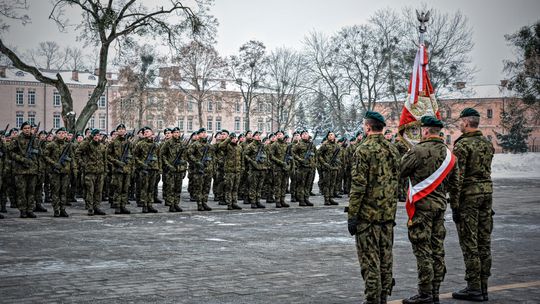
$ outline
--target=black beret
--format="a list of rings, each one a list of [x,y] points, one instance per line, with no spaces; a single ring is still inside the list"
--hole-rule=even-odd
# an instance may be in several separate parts
[[[233,133],[230,133],[229,137],[232,138],[236,138],[236,136],[237,138],[236,133],[232,132]]]
[[[465,117],[469,117],[473,116],[480,117],[480,115],[478,111],[472,108],[465,108],[460,114],[460,118]]]
[[[360,130],[355,133],[355,137],[356,139],[359,135],[363,135],[363,131],[361,130]]]
[[[380,122],[385,126],[386,126],[385,120],[383,116],[379,113],[375,111],[367,111],[364,117],[369,119],[373,119],[376,120]]]
[[[421,119],[421,126],[426,127],[436,127],[443,128],[444,126],[442,122],[435,117],[433,116],[423,116]]]
[[[148,126],[146,126],[142,128],[143,132],[147,130],[152,130],[152,128]]]
[[[67,129],[64,127],[60,127],[62,128],[57,129],[55,133],[56,134],[57,134],[61,131],[66,131],[67,133]]]
[[[205,128],[201,128],[197,131],[197,134],[199,134],[207,131],[206,130]]]
[[[259,135],[261,135],[261,132],[259,131],[255,131],[252,135],[254,136]]]
[[[27,125],[32,127],[33,126],[29,123],[31,122],[26,121],[22,123],[21,128],[21,129],[25,127]]]
[[[118,125],[115,130],[117,130],[121,128],[126,129],[126,128],[125,124],[122,123]]]
[[[225,129],[223,129],[222,128],[221,133],[225,133],[229,134],[229,131]]]
[[[173,129],[172,127],[172,132],[180,131],[180,128],[178,127],[174,127]]]
[[[279,130],[275,132],[275,136],[276,135],[279,133],[285,134],[286,133],[282,130]]]
[[[114,130],[110,132],[110,133],[111,138],[116,131]]]
[[[172,129],[170,128],[165,128],[163,132],[165,133],[170,132],[172,132]]]

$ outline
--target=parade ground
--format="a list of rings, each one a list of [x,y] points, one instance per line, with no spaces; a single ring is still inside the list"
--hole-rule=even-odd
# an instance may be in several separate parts
[[[0,220],[0,303],[360,303],[363,299],[363,286],[353,238],[348,234],[344,209],[348,197],[338,199],[340,206],[323,206],[322,196],[311,197],[316,207],[299,207],[294,202],[289,209],[277,209],[270,203],[266,209],[231,211],[213,201],[210,205],[215,211],[197,213],[195,204],[183,193],[183,213],[169,213],[164,205],[158,205],[159,214],[143,214],[132,203],[129,207],[134,215],[111,215],[113,210],[106,207],[107,216],[87,216],[82,199],[68,209],[70,218],[53,218],[50,205],[48,213],[39,213],[37,219],[18,219],[16,209],[9,209],[5,219]],[[540,303],[540,179],[509,179],[499,178],[494,180],[494,229],[492,241],[493,265],[490,283],[489,303]],[[396,285],[390,298],[390,304],[416,293],[416,264],[407,236],[404,204],[400,202],[395,230],[394,261],[394,274]],[[441,289],[441,303],[467,303],[451,299],[451,292],[464,287],[464,265],[450,211],[446,215],[446,252],[447,274]]]

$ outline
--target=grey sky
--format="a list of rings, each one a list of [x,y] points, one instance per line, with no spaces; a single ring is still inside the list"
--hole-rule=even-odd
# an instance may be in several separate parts
[[[283,46],[299,49],[304,36],[314,29],[331,35],[343,26],[364,23],[378,9],[390,7],[400,11],[403,6],[420,7],[424,1],[404,0],[379,0],[375,1],[355,0],[335,0],[329,1],[303,0],[217,0],[212,12],[220,22],[217,47],[222,55],[233,55],[244,42],[253,39],[262,41],[269,50]],[[474,31],[473,36],[475,46],[471,53],[473,62],[479,70],[476,76],[475,84],[494,84],[504,77],[502,73],[502,60],[512,58],[511,49],[506,45],[504,34],[516,32],[523,25],[531,24],[540,19],[540,0],[496,0],[492,1],[482,0],[465,0],[443,1],[428,1],[428,5],[444,12],[453,12],[459,9],[468,17]],[[22,50],[36,46],[39,41],[54,40],[62,45],[75,44],[74,34],[59,34],[55,25],[47,19],[50,8],[49,1],[32,2],[31,12],[32,24],[23,27],[18,24],[13,24],[9,33],[5,35],[6,41]]]

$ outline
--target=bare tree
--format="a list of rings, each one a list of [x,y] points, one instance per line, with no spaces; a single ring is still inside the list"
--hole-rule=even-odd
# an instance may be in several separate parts
[[[0,16],[4,16],[0,20],[0,33],[9,29],[9,25],[5,23],[5,19],[3,18],[9,19],[14,19],[20,21],[23,26],[30,22],[30,17],[24,13],[28,8],[28,4],[26,0],[0,0]]]
[[[106,4],[98,0],[54,0],[52,10],[48,17],[55,21],[61,30],[65,30],[69,24],[65,12],[66,8],[74,8],[82,14],[82,20],[77,27],[81,38],[89,45],[96,45],[99,49],[98,80],[95,89],[76,120],[73,110],[73,100],[69,89],[60,74],[56,74],[56,79],[44,76],[37,68],[26,63],[0,40],[0,51],[11,59],[14,66],[31,74],[39,81],[55,87],[61,96],[63,121],[68,128],[80,131],[85,127],[88,121],[97,109],[97,102],[105,90],[107,81],[106,74],[110,48],[115,42],[119,45],[139,37],[146,37],[161,38],[161,42],[174,43],[177,37],[190,28],[196,33],[205,28],[196,14],[207,14],[206,6],[200,1],[195,2],[200,7],[197,13],[193,11],[192,7],[186,6],[178,1],[171,1],[168,6],[158,6],[151,8],[134,0],[117,1],[109,0]]]
[[[240,47],[238,56],[232,56],[229,60],[229,65],[232,76],[239,88],[242,96],[246,111],[245,112],[245,128],[250,130],[250,116],[252,109],[253,103],[261,94],[260,86],[266,76],[267,58],[265,55],[265,50],[266,48],[262,42],[253,40],[244,44]]]
[[[50,69],[58,70],[63,69],[68,61],[69,54],[67,50],[62,50],[60,46],[56,42],[52,41],[46,41],[44,42],[40,42],[37,47],[28,51],[25,57],[27,61],[32,62],[33,65],[39,68],[43,69],[52,70]]]
[[[86,60],[86,56],[83,53],[82,49],[77,47],[67,47],[65,50],[67,57],[66,67],[72,70],[83,70],[87,68],[88,64]]]

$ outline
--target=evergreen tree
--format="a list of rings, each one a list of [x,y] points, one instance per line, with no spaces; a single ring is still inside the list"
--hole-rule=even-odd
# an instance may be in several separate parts
[[[532,130],[532,128],[526,126],[527,121],[525,117],[525,107],[520,107],[517,102],[511,102],[505,110],[501,112],[501,126],[508,132],[505,134],[496,132],[496,136],[498,140],[498,144],[506,151],[513,153],[523,153],[528,151],[527,140]]]

